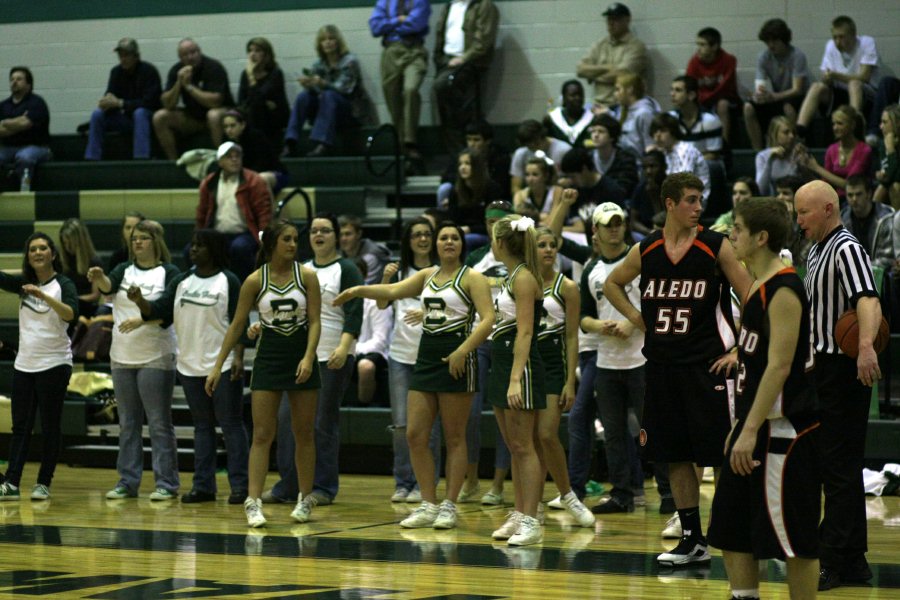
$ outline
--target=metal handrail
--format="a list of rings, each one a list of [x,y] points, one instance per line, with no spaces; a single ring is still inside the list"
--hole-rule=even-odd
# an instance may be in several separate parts
[[[368,171],[377,177],[385,176],[393,167],[395,176],[396,216],[394,226],[394,237],[400,239],[402,231],[402,213],[401,198],[403,182],[403,168],[404,164],[401,155],[401,145],[397,128],[391,123],[384,123],[374,133],[367,138],[365,160]],[[385,131],[389,131],[394,145],[393,160],[382,170],[377,170],[372,161],[372,150],[375,140]]]
[[[307,219],[305,227],[298,227],[299,240],[298,255],[302,258],[308,258],[312,253],[309,247],[309,236],[304,234],[309,230],[314,216],[312,210],[312,203],[309,194],[300,187],[296,187],[283,198],[277,202],[275,209],[275,219],[279,218],[284,208],[294,197],[299,196],[305,201]]]

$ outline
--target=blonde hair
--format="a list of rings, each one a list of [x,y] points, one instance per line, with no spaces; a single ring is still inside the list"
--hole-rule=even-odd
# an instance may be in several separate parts
[[[528,269],[534,276],[539,283],[543,280],[540,271],[537,247],[537,232],[533,226],[529,226],[527,231],[518,231],[513,229],[512,223],[525,217],[518,215],[509,215],[496,222],[493,228],[493,239],[498,242],[502,242],[510,254],[523,261]]]
[[[70,218],[65,221],[59,230],[60,248],[59,255],[64,273],[74,273],[85,275],[91,266],[95,263],[97,256],[91,237],[86,225],[76,218]],[[67,241],[71,243],[72,251],[67,250]]]
[[[141,232],[150,235],[153,239],[154,254],[159,262],[166,263],[171,262],[171,256],[164,237],[164,228],[159,222],[149,219],[145,219],[136,224],[132,232],[132,238],[135,232]],[[134,255],[133,244],[129,243],[129,258],[133,263],[135,259]]]
[[[332,24],[321,26],[317,33],[315,43],[315,50],[317,54],[322,61],[326,61],[326,56],[321,48],[321,43],[324,37],[328,35],[335,38],[337,42],[337,53],[340,58],[348,53],[349,49],[345,40],[341,32],[338,27]]]
[[[773,147],[777,145],[777,141],[776,140],[778,132],[781,127],[787,127],[788,129],[796,134],[796,130],[795,125],[792,120],[785,116],[781,115],[773,118],[770,123],[767,132],[767,140],[769,147]]]
[[[621,70],[616,73],[615,84],[620,86],[624,89],[630,87],[632,91],[632,95],[637,99],[643,98],[646,94],[644,81],[639,75],[627,70]],[[628,115],[628,106],[623,104],[621,107],[620,119],[620,123],[624,123],[627,119]]]

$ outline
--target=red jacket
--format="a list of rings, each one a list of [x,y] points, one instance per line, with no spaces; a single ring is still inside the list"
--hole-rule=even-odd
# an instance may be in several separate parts
[[[258,243],[260,232],[270,223],[272,216],[272,200],[268,188],[262,178],[255,172],[248,169],[242,169],[240,176],[240,182],[235,195],[245,221],[250,232]],[[197,207],[195,225],[197,229],[214,227],[217,206],[216,197],[220,173],[216,172],[207,176],[201,183],[199,188],[200,200]]]

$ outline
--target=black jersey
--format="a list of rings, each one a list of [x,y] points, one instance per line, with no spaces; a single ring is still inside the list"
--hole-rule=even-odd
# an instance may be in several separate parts
[[[780,289],[787,288],[795,294],[802,304],[801,318],[798,324],[799,335],[789,375],[767,418],[790,417],[817,409],[817,404],[813,383],[809,376],[813,367],[809,310],[804,284],[793,267],[783,269],[762,284],[748,299],[743,308],[739,341],[739,366],[736,387],[735,416],[739,419],[745,418],[751,408],[768,362],[770,328],[767,313],[770,301]]]
[[[692,246],[678,263],[673,263],[666,252],[661,230],[652,233],[640,242],[641,264],[641,313],[647,329],[643,353],[650,360],[679,364],[706,362],[717,358],[735,345],[736,337],[730,301],[730,285],[718,267],[718,253],[726,236],[699,227]]]

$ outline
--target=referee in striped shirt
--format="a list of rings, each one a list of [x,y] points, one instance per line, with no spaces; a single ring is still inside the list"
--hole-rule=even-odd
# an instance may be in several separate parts
[[[881,319],[881,308],[869,258],[862,246],[841,224],[838,195],[825,181],[813,181],[800,188],[795,197],[798,225],[814,243],[810,250],[805,284],[810,303],[813,347],[815,351],[815,378],[821,413],[820,441],[822,456],[822,476],[825,494],[825,512],[820,528],[820,569],[819,590],[827,590],[845,583],[863,583],[873,577],[864,555],[867,550],[866,516],[862,474],[871,387],[881,375],[873,344]],[[855,361],[840,351],[834,337],[834,327],[839,315],[851,308],[856,308],[859,320],[859,356]]]

